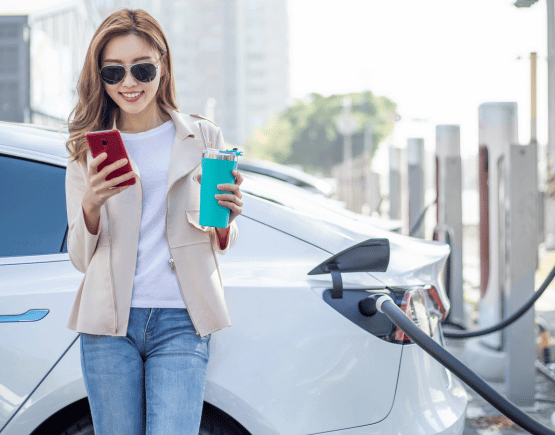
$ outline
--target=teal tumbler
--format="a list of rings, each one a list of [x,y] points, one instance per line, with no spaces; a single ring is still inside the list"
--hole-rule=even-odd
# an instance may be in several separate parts
[[[229,151],[223,151],[212,148],[204,148],[201,165],[202,169],[200,196],[200,207],[199,224],[212,227],[225,228],[228,226],[229,220],[230,209],[219,204],[215,194],[232,193],[228,191],[222,191],[217,189],[217,185],[226,183],[235,184],[235,179],[231,171],[237,169],[237,158],[244,153],[236,149]]]

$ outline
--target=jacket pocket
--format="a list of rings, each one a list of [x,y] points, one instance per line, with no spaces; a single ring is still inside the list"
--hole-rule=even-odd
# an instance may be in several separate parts
[[[210,332],[229,325],[229,317],[224,297],[223,289],[217,263],[209,242],[195,245],[178,247],[172,250],[172,254],[175,261],[176,270],[184,299],[191,317],[199,333]]]
[[[110,246],[98,246],[85,274],[79,307],[77,324],[81,331],[102,334],[115,334],[117,327],[117,318],[113,284],[111,276],[110,251]]]
[[[188,210],[186,211],[187,219],[190,225],[204,232],[208,232],[210,228],[210,227],[202,225],[199,224],[199,220],[200,210]]]
[[[210,227],[203,226],[199,224],[199,210],[193,210],[195,209],[186,211],[184,210],[180,213],[178,218],[174,216],[172,225],[168,224],[168,240],[170,248],[174,248],[178,247],[210,242]]]

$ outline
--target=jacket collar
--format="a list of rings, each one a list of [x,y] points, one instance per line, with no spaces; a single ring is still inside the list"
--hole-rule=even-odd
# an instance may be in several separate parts
[[[191,120],[187,117],[173,109],[163,106],[163,110],[170,115],[175,126],[176,130],[176,135],[182,140],[190,136],[194,138],[199,134],[199,129],[197,125]],[[116,129],[116,117],[114,117],[113,125],[113,129]]]
[[[168,107],[164,107],[164,109],[171,117],[176,129],[176,138],[172,150],[168,178],[167,191],[168,193],[175,181],[191,172],[201,162],[202,156],[203,144],[199,127],[186,115],[180,113]],[[138,174],[140,179],[140,173],[138,167],[130,155],[129,157],[130,163],[134,172]],[[93,159],[90,150],[88,152],[88,164]],[[116,121],[114,118],[113,129],[116,129]]]

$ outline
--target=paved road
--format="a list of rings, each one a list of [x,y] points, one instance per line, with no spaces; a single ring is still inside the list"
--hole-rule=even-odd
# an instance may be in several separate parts
[[[504,435],[527,434],[528,432],[517,426],[499,412],[471,389],[467,387],[470,398],[467,410],[465,429],[462,435]],[[464,277],[465,311],[468,315],[467,321],[470,322],[478,316],[476,309],[479,296],[479,257],[478,228],[474,226],[467,226],[463,237]],[[551,422],[551,417],[555,412],[555,383],[538,373],[536,377],[535,393],[536,401],[534,409],[524,410],[533,418],[555,431],[555,427]],[[551,350],[552,360],[555,360],[555,299],[555,281],[535,305],[536,314],[544,319],[547,323],[551,332],[552,342]],[[541,284],[555,264],[555,252],[546,252],[540,247],[539,257],[540,265],[536,275],[536,289]],[[447,348],[461,360],[464,343],[458,340],[447,340]],[[503,394],[504,383],[490,383],[496,390]]]
[[[467,409],[465,427],[462,435],[504,435],[525,434],[529,433],[516,425],[497,410],[469,387],[465,386],[470,398]],[[522,409],[533,418],[554,430],[555,428],[551,423],[551,417],[555,410],[555,383],[543,375],[538,373],[536,376],[536,387],[535,385],[536,398],[535,409]],[[454,340],[449,340],[447,343],[448,350],[460,359],[462,359],[462,344]],[[504,393],[504,384],[490,382],[490,385],[503,395]]]

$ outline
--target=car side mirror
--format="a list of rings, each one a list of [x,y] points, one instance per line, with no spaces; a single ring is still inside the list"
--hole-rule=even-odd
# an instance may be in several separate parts
[[[308,275],[313,275],[331,273],[333,285],[332,294],[332,299],[342,298],[343,286],[341,275],[342,272],[386,272],[390,258],[390,249],[389,240],[384,238],[378,239],[370,239],[357,244],[331,257],[323,262],[308,273]]]

